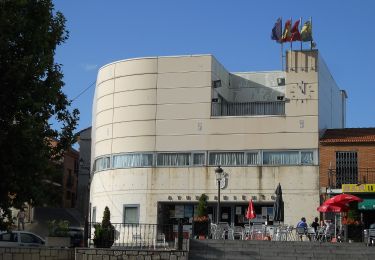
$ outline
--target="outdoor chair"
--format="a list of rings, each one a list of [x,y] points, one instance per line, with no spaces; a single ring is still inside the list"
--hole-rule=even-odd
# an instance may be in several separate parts
[[[263,240],[264,236],[264,228],[262,224],[253,224],[251,232],[251,239],[262,240]]]
[[[234,229],[230,227],[226,232],[227,239],[230,240],[234,240],[235,239],[234,236]]]
[[[299,238],[300,241],[303,241],[303,238],[306,237],[307,237],[307,230],[303,227],[296,227],[296,237]]]
[[[312,227],[308,227],[307,230],[307,237],[308,237],[310,241],[315,241],[316,239],[316,233],[314,228]]]
[[[217,239],[226,239],[227,235],[228,237],[229,224],[226,222],[219,222],[217,226]]]
[[[294,227],[293,225],[289,225],[288,227],[287,225],[287,241],[293,241],[297,240],[295,235],[293,231],[294,231]]]
[[[315,241],[322,241],[323,239],[326,227],[324,226],[320,227],[317,230],[315,237]]]
[[[334,237],[335,233],[335,228],[334,224],[330,223],[330,225],[329,223],[325,229],[323,237],[323,241],[327,242],[332,241],[330,240]]]
[[[274,238],[275,241],[287,241],[288,239],[288,227],[286,226],[279,226],[276,228],[276,232]]]
[[[239,238],[237,239],[243,240],[244,238],[244,228],[240,226],[234,226],[233,229],[233,239]]]
[[[368,237],[367,242],[366,240],[368,246],[374,246],[375,244],[375,229],[371,228],[369,229],[368,230]]]
[[[217,225],[213,223],[211,223],[210,226],[210,234],[212,239],[218,239],[217,234]]]
[[[249,224],[245,224],[244,227],[244,239],[249,239],[251,236],[251,226]]]
[[[157,246],[160,246],[164,247],[165,250],[167,246],[166,245],[165,234],[163,233],[158,233],[156,237],[155,239],[154,237],[153,246],[155,250]]]

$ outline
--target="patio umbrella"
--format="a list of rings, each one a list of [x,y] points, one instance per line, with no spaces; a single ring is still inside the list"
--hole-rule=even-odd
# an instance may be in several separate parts
[[[363,201],[364,200],[356,196],[349,194],[340,194],[328,199],[323,203],[326,204],[345,204],[356,201],[359,202]]]
[[[343,204],[325,204],[325,203],[323,204],[316,209],[320,212],[334,212],[336,213],[341,212],[345,212],[349,210],[349,207],[347,205]]]
[[[245,217],[248,219],[249,219],[249,223],[251,218],[252,219],[256,218],[256,216],[253,203],[252,198],[249,202],[248,209],[247,209]]]
[[[330,204],[326,204],[326,202],[320,206],[316,209],[320,212],[333,212],[338,213],[345,212],[349,211],[349,207],[347,204],[335,203]],[[336,236],[336,214],[335,216],[335,238]]]
[[[273,221],[279,221],[280,224],[280,221],[284,221],[284,204],[282,196],[282,191],[280,183],[279,183],[275,191],[276,197],[273,207]]]

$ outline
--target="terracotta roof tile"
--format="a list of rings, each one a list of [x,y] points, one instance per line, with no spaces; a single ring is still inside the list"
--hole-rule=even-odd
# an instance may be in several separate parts
[[[325,143],[375,143],[375,128],[344,128],[342,129],[327,129],[323,135],[320,139],[320,143],[324,144]]]

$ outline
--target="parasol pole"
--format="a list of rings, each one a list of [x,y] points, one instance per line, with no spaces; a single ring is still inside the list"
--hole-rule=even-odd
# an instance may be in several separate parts
[[[337,243],[336,232],[336,218],[337,214],[335,212],[335,229],[334,233],[336,241]]]

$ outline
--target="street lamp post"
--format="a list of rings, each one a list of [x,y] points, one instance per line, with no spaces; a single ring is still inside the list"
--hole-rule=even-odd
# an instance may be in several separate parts
[[[219,165],[215,170],[216,177],[218,189],[218,196],[217,211],[217,215],[216,222],[219,223],[220,209],[220,197],[221,181],[224,177],[224,172],[223,170]]]

